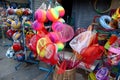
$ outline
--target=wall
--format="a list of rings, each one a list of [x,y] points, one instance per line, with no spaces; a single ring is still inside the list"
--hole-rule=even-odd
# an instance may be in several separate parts
[[[103,14],[99,14],[95,11],[93,7],[93,2],[96,0],[86,0],[88,1],[84,0],[75,0],[74,2],[73,0],[72,14],[72,16],[74,20],[74,28],[77,29],[79,27],[87,27],[92,23],[93,19],[94,16],[99,15],[105,15]],[[97,5],[99,9],[103,10],[101,11],[108,9],[110,4],[109,5],[110,0],[104,1],[106,0],[98,0],[99,2]],[[120,0],[113,0],[114,2],[112,5],[112,7],[113,9],[119,6],[120,6],[119,2],[120,4]],[[104,13],[107,14],[109,13]]]
[[[20,3],[28,3],[28,0],[5,0],[7,1]]]
[[[44,1],[47,1],[45,0],[34,0],[34,10],[38,9]]]

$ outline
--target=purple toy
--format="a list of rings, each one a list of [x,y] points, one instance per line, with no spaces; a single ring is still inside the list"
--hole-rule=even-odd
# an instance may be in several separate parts
[[[109,70],[108,72],[108,68],[104,67],[103,67],[99,70],[98,71],[96,74],[96,79],[99,80],[106,80],[106,78],[108,74]]]

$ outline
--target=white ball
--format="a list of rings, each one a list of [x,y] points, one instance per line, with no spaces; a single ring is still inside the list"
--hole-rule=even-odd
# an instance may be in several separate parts
[[[15,54],[15,52],[10,48],[9,48],[6,53],[6,57],[10,58],[14,58],[13,57]]]

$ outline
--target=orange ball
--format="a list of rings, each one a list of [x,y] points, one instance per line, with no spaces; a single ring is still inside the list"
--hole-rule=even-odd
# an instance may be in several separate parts
[[[47,12],[47,17],[50,21],[54,21],[53,22],[58,20],[59,16],[59,13],[56,9],[52,8],[50,9],[48,9]]]

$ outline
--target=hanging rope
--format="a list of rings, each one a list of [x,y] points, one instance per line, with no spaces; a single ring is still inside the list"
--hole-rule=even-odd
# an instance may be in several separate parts
[[[102,10],[97,9],[97,6],[98,0],[95,0],[94,4],[94,8],[97,13],[101,14],[109,12],[111,10],[112,4],[114,0],[111,0],[111,2],[109,8],[106,10],[100,11]]]

